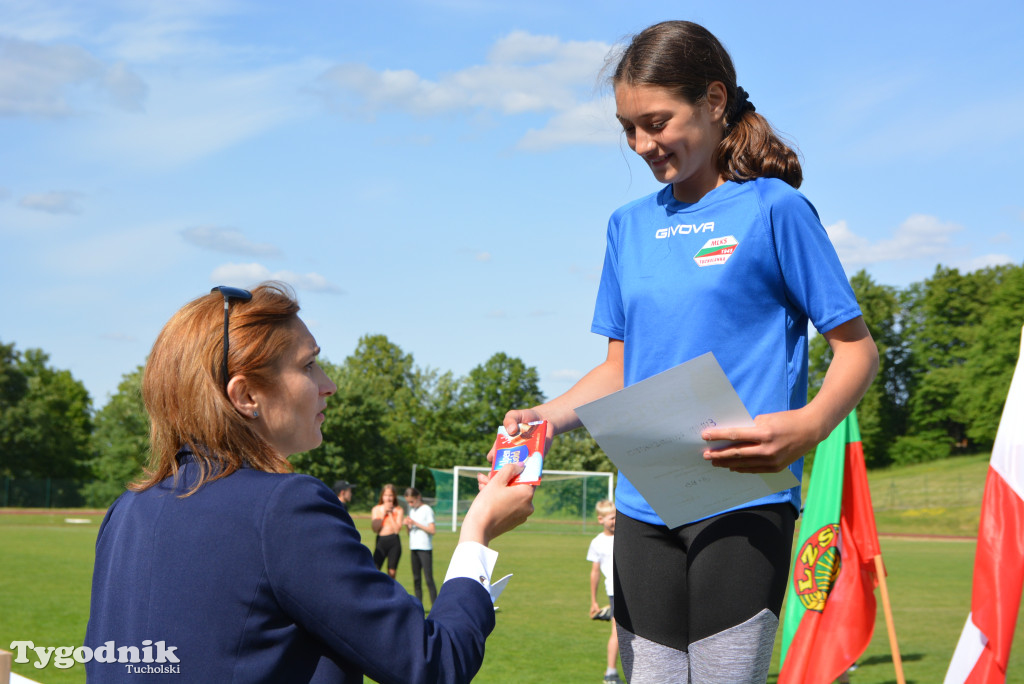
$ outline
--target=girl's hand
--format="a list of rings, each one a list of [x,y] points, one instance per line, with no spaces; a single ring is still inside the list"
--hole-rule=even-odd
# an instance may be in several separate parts
[[[516,410],[511,410],[507,412],[503,421],[503,426],[510,437],[519,434],[519,425],[544,420],[544,416],[534,409],[520,409]],[[550,421],[547,426],[547,432],[545,440],[545,454],[549,450],[554,436],[554,428]],[[487,454],[487,458],[488,462],[493,464],[495,455],[495,448],[493,444]]]
[[[756,416],[755,426],[746,428],[712,428],[702,432],[702,438],[709,441],[726,440],[740,442],[731,446],[705,449],[704,457],[717,467],[725,467],[736,472],[751,473],[778,472],[810,451],[829,434],[856,406],[874,378],[878,368],[878,351],[862,318],[858,316],[822,334],[832,349],[833,357],[819,391],[811,402],[799,409]]]
[[[779,472],[813,449],[827,434],[821,435],[821,428],[808,418],[803,409],[760,415],[754,419],[755,426],[743,428],[710,428],[703,431],[702,438],[707,441],[725,440],[735,442],[731,445],[705,449],[703,457],[717,467],[723,467],[740,473],[768,473]]]

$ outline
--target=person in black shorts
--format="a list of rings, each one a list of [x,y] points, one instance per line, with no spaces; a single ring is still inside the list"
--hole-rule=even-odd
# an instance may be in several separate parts
[[[398,564],[402,552],[401,541],[399,534],[404,524],[404,511],[398,500],[396,490],[393,484],[385,484],[382,488],[378,504],[371,509],[371,528],[377,535],[374,556],[374,561],[379,570],[387,559],[387,572],[392,578],[396,577]]]

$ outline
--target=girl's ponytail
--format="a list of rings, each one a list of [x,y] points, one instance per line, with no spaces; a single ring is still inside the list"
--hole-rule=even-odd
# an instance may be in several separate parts
[[[730,101],[726,132],[716,151],[716,164],[719,174],[727,180],[742,182],[759,177],[778,178],[798,189],[802,181],[802,169],[797,154],[775,131],[769,122],[755,111],[753,104],[748,101],[746,92],[741,88],[736,88],[735,104]]]

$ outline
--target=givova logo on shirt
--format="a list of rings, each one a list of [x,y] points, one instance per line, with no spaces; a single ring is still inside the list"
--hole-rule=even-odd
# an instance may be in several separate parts
[[[734,252],[739,243],[735,237],[730,235],[720,238],[713,238],[707,241],[694,257],[695,262],[701,267],[724,264]]]
[[[702,232],[714,232],[715,225],[713,221],[697,224],[679,224],[670,227],[658,229],[655,234],[656,239],[663,239],[678,235],[683,235],[696,234]]]

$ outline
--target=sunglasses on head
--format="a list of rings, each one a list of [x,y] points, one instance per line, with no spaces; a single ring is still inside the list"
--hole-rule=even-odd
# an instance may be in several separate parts
[[[211,289],[211,292],[219,292],[223,295],[224,301],[223,355],[222,366],[222,371],[223,383],[226,389],[229,380],[228,371],[228,362],[229,340],[228,329],[230,306],[230,302],[235,299],[246,303],[252,299],[252,294],[248,290],[227,286],[217,286]]]

